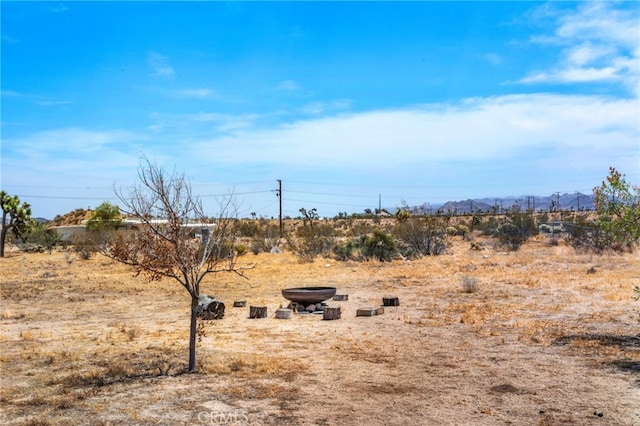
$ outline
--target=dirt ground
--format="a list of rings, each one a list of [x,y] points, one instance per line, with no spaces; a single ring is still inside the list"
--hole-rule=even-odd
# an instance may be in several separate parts
[[[198,349],[198,374],[185,374],[188,353],[189,295],[173,281],[149,283],[125,267],[99,255],[85,261],[61,249],[50,254],[26,254],[12,250],[0,261],[1,303],[0,317],[1,423],[11,425],[200,425],[498,425],[640,425],[640,302],[633,299],[633,285],[640,285],[640,256],[633,254],[596,256],[578,253],[564,244],[552,245],[541,236],[515,252],[470,250],[470,242],[457,239],[447,254],[413,261],[357,263],[320,259],[304,264],[288,253],[242,256],[241,263],[257,265],[244,279],[234,275],[210,276],[203,285],[203,292],[221,299],[227,307],[224,319],[208,322]],[[342,307],[342,319],[323,322],[322,315],[298,314],[288,320],[275,319],[274,310],[288,303],[280,293],[286,287],[335,286],[349,301],[328,303]],[[380,305],[384,296],[398,296],[400,307],[386,307],[383,315],[356,318],[357,308]],[[249,308],[232,308],[234,299],[268,307],[268,318],[248,319]],[[463,279],[477,281],[477,288],[463,288]]]

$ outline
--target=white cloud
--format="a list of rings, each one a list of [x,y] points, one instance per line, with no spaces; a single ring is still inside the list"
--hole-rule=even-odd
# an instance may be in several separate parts
[[[297,83],[292,80],[287,80],[279,83],[276,87],[277,90],[288,91],[292,91],[290,92],[302,90],[301,89],[301,88]]]
[[[486,61],[492,65],[499,65],[503,63],[503,59],[498,54],[494,53],[487,53],[481,56],[485,61]]]
[[[20,41],[16,38],[6,34],[2,34],[1,38],[2,42],[5,42],[10,44],[14,44],[19,42]]]
[[[457,105],[432,105],[396,110],[375,111],[296,122],[273,129],[238,131],[229,135],[192,144],[193,156],[198,152],[215,152],[217,161],[227,164],[246,165],[269,163],[283,166],[302,167],[310,165],[328,170],[346,169],[371,171],[372,166],[384,171],[446,162],[509,161],[531,151],[553,150],[560,153],[559,163],[565,161],[567,156],[578,155],[586,161],[595,154],[600,161],[619,154],[638,157],[637,143],[640,132],[637,117],[639,112],[636,100],[619,100],[602,97],[572,96],[543,94],[539,95],[515,95],[487,98],[468,99]]]
[[[70,158],[91,158],[95,155],[119,145],[126,145],[144,139],[144,137],[124,130],[101,131],[92,131],[74,127],[57,129],[37,132],[23,138],[7,138],[3,140],[4,147],[27,157],[49,158],[57,160],[60,155]],[[96,156],[95,161],[101,158]]]
[[[217,93],[215,90],[207,88],[191,88],[189,89],[183,89],[175,92],[175,95],[181,97],[185,97],[205,99],[217,97]]]
[[[420,201],[460,199],[462,193],[475,196],[519,195],[528,192],[544,194],[559,190],[587,190],[599,182],[612,164],[622,171],[637,170],[640,124],[637,119],[640,109],[637,100],[592,96],[546,94],[514,95],[467,99],[455,104],[429,104],[390,110],[379,110],[295,121],[275,127],[264,125],[265,116],[250,114],[235,115],[206,112],[173,116],[156,114],[152,117],[165,127],[164,132],[150,137],[120,130],[98,132],[79,128],[54,129],[19,138],[3,140],[3,169],[14,170],[18,167],[32,167],[41,176],[48,176],[54,186],[82,186],[97,182],[107,185],[135,180],[140,153],[144,153],[169,169],[185,170],[191,180],[204,183],[223,178],[237,181],[262,180],[272,176],[285,180],[303,176],[322,181],[329,179],[342,184],[370,185],[373,195],[380,190],[376,185],[399,188],[413,185],[419,189],[410,193],[400,188],[393,193]],[[202,126],[225,130],[217,137],[203,138]]]
[[[564,46],[556,65],[550,69],[535,71],[521,79],[520,83],[577,83],[610,81],[621,83],[636,93],[640,76],[640,39],[638,32],[637,8],[633,4],[629,9],[619,8],[608,2],[587,2],[579,5],[577,10],[565,13],[551,12],[548,5],[541,9],[547,17],[553,19],[556,26],[555,33],[551,36],[547,35],[533,37],[532,42]]]
[[[153,52],[149,52],[147,56],[147,64],[151,67],[152,71],[151,76],[161,78],[166,78],[171,77],[175,75],[175,71],[170,65],[167,57],[157,53]]]

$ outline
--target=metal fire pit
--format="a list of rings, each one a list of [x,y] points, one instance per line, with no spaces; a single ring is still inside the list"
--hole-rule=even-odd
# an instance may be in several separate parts
[[[332,298],[336,292],[336,287],[302,287],[300,288],[291,288],[282,290],[282,294],[287,300],[304,305],[316,304]]]

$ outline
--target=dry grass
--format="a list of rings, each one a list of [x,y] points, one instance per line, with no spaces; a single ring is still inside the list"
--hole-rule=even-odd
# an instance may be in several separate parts
[[[198,414],[238,413],[251,424],[524,424],[597,423],[593,410],[603,411],[608,424],[640,424],[638,408],[640,352],[639,302],[633,299],[633,286],[640,284],[640,261],[635,254],[596,256],[577,254],[561,242],[551,245],[537,240],[523,246],[518,253],[470,250],[468,242],[460,240],[443,256],[381,264],[321,260],[301,265],[292,255],[248,254],[241,261],[258,265],[247,280],[234,276],[209,277],[202,290],[227,302],[225,319],[207,324],[207,334],[198,348],[198,374],[186,374],[189,300],[185,291],[173,282],[146,283],[124,267],[101,257],[68,262],[68,252],[29,255],[13,252],[0,261],[2,272],[0,291],[0,413],[4,424],[26,425],[123,424],[198,424]],[[316,315],[297,315],[291,320],[275,320],[273,311],[285,302],[279,291],[285,287],[334,285],[350,299],[340,303],[343,313],[341,321],[323,321]],[[372,318],[355,317],[356,308],[380,305],[382,296],[397,295],[401,306],[385,308],[385,314]],[[230,307],[235,299],[268,306],[268,319],[248,320],[247,309]],[[514,384],[518,392],[497,392],[490,389],[507,389]]]

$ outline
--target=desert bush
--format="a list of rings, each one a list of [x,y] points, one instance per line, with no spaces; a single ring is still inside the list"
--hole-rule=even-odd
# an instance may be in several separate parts
[[[365,237],[362,242],[363,255],[368,259],[375,259],[381,261],[391,261],[396,252],[396,247],[394,239],[392,235],[387,234],[381,230],[377,229],[374,230],[372,235]]]
[[[607,249],[609,245],[605,234],[598,224],[593,222],[589,222],[583,217],[578,217],[571,227],[567,241],[576,251],[580,252],[601,253]]]
[[[262,226],[258,222],[254,221],[249,221],[243,220],[238,223],[238,236],[243,237],[255,237],[260,234]]]
[[[99,244],[95,242],[92,237],[89,233],[87,234],[80,234],[76,235],[71,238],[72,250],[80,260],[88,260],[94,256],[99,250]]]
[[[358,261],[362,261],[366,260],[364,256],[361,252],[361,245],[360,241],[362,237],[358,238],[350,238],[345,242],[336,244],[333,249],[333,252],[336,259],[342,261],[353,260]]]
[[[236,253],[237,256],[241,256],[245,255],[248,251],[248,249],[245,245],[241,244],[236,244],[234,247],[234,249]]]
[[[462,291],[465,293],[474,293],[478,291],[478,282],[477,278],[467,276],[463,276],[460,280],[461,288],[462,286]]]
[[[640,240],[640,186],[633,185],[626,181],[625,176],[611,166],[609,174],[599,187],[594,188],[595,204],[598,215],[597,222],[607,245],[614,250],[627,250],[631,251]]]
[[[29,252],[37,251],[38,252],[42,252],[46,251],[50,254],[55,246],[60,242],[60,236],[58,232],[52,229],[48,229],[46,223],[31,220],[28,225],[25,232],[21,236],[20,241],[18,244],[21,250]]]
[[[497,227],[497,237],[501,246],[506,249],[515,251],[519,249],[523,243],[538,232],[533,215],[528,213],[524,213],[516,206],[511,212],[507,214],[506,220]]]
[[[471,230],[472,231],[476,229],[480,229],[482,226],[482,217],[481,215],[476,213],[477,214],[473,214],[470,224],[468,228],[467,233]]]
[[[456,226],[457,234],[463,237],[464,238],[469,232],[469,227],[465,226],[467,225],[460,224]]]
[[[395,225],[392,232],[398,241],[400,251],[403,256],[413,258],[425,255],[437,255],[442,254],[447,247],[447,228],[442,218],[435,216],[430,216],[422,218],[413,217],[404,222],[400,222]]]
[[[354,221],[346,231],[347,236],[354,237],[358,237],[372,233],[374,229],[372,225],[368,221],[364,220],[358,220]]]
[[[87,229],[90,231],[99,231],[103,229],[117,230],[122,221],[119,207],[108,202],[104,202],[91,212],[87,224]]]
[[[371,234],[367,235],[363,235],[357,238],[349,238],[345,243],[335,245],[333,251],[337,260],[347,260],[366,261],[370,260],[387,261],[391,261],[397,252],[396,244],[393,236],[381,230],[377,229]]]
[[[326,256],[330,255],[335,245],[336,239],[336,235],[332,226],[324,224],[316,224],[313,226],[304,226],[297,228],[293,237],[288,238],[288,247],[297,257],[303,261],[308,262],[312,261],[316,256]]]
[[[278,246],[280,242],[280,234],[279,227],[273,224],[269,224],[266,220],[264,223],[260,223],[252,238],[251,251],[255,254],[262,252],[270,252],[273,248]]]
[[[499,234],[498,229],[500,225],[498,219],[494,216],[490,216],[479,228],[482,235],[495,237]]]

